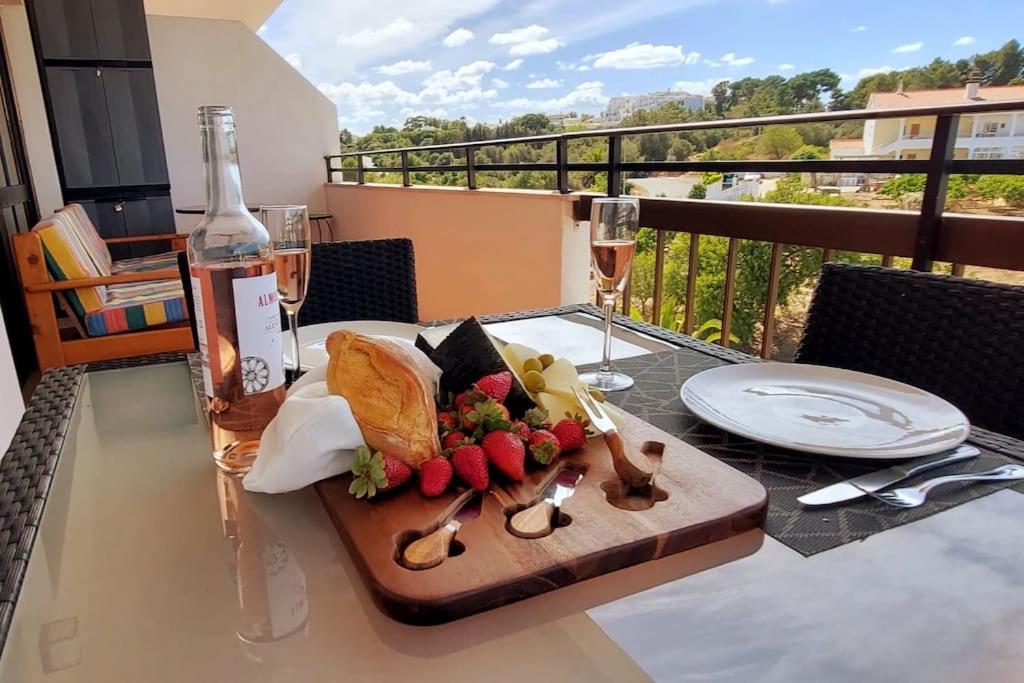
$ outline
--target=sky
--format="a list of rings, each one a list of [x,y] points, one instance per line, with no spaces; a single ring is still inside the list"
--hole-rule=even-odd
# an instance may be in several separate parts
[[[337,105],[340,126],[362,134],[377,124],[400,126],[407,117],[421,114],[493,123],[531,111],[601,113],[611,96],[675,88],[706,95],[716,82],[749,76],[786,75],[827,67],[841,74],[843,87],[852,88],[861,76],[923,64],[938,56],[951,60],[999,47],[1024,25],[1024,3],[1007,0],[973,0],[969,5],[922,0],[859,0],[854,3],[814,0],[379,0],[372,2],[326,0],[285,0],[257,33]]]

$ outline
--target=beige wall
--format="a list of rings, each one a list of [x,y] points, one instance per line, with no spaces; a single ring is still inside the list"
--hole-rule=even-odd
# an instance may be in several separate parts
[[[326,186],[328,210],[335,217],[337,238],[346,240],[397,237],[411,237],[415,246],[420,319],[429,320],[554,306],[583,301],[589,296],[588,224],[572,221],[572,197],[546,192],[506,190],[471,190],[460,188],[407,188],[385,185],[330,184]]]
[[[145,0],[144,5],[147,14],[241,21],[254,31],[258,29],[281,3],[281,0]]]
[[[0,6],[0,19],[16,103],[25,142],[26,154],[38,209],[41,216],[47,215],[63,205],[50,134],[43,101],[39,77],[24,6]]]
[[[323,210],[324,155],[339,152],[336,106],[256,35],[240,22],[148,15],[147,20],[174,206],[204,204],[205,196],[201,155],[195,109],[203,104],[226,104],[235,110],[245,198],[250,202],[308,204],[312,210]],[[195,225],[196,216],[178,216],[178,230],[185,233]]]
[[[0,319],[0,456],[6,451],[12,436],[22,416],[24,409],[20,385],[16,373],[5,327]]]

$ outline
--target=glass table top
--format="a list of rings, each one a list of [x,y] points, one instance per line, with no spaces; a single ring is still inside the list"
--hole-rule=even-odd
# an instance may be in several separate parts
[[[246,493],[235,480],[217,475],[210,456],[207,433],[184,362],[86,374],[0,664],[0,681],[251,681],[384,680],[450,681],[485,678],[490,681],[569,680],[604,681],[663,680],[768,681],[896,679],[909,680],[1011,680],[1024,673],[1020,639],[1024,632],[1024,496],[1008,489],[923,520],[806,559],[757,531],[586,582],[439,627],[410,627],[393,621],[376,610],[313,489],[275,496]]]

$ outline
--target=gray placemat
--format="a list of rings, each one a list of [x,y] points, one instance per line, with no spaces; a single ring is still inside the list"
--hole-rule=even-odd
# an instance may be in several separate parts
[[[768,490],[769,504],[765,531],[772,537],[806,556],[866,538],[876,533],[929,516],[1007,487],[1011,483],[951,485],[939,490],[920,508],[900,510],[870,498],[827,508],[805,508],[796,499],[806,493],[849,478],[886,467],[878,462],[807,456],[740,438],[701,422],[686,409],[679,396],[679,389],[685,380],[698,372],[729,363],[689,349],[681,349],[616,361],[615,368],[632,376],[636,383],[631,390],[609,394],[608,400],[631,413],[741,471],[761,483]],[[908,481],[913,484],[936,475],[989,469],[1016,460],[983,448],[982,456],[974,460],[931,471]]]

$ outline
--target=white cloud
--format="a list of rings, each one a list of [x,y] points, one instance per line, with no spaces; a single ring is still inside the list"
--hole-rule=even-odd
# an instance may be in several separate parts
[[[588,55],[592,60],[594,68],[621,69],[648,69],[693,64],[699,61],[701,57],[699,53],[693,52],[685,53],[680,45],[656,45],[645,43],[634,42],[622,48],[594,55]]]
[[[371,47],[399,40],[413,34],[417,27],[410,21],[402,17],[398,17],[388,24],[378,29],[363,29],[351,35],[341,34],[337,36],[337,45],[356,47]]]
[[[482,77],[497,66],[492,62],[479,60],[460,67],[454,71],[442,70],[428,76],[423,82],[424,87],[418,95],[420,101],[450,105],[461,104],[477,100],[493,98],[498,94],[495,89],[484,90],[482,86]]]
[[[602,107],[607,104],[609,97],[602,92],[603,83],[599,81],[589,81],[578,85],[573,90],[561,97],[542,100],[537,100],[526,98],[518,98],[510,100],[495,102],[493,107],[523,111],[536,111],[557,112],[586,107]]]
[[[407,60],[403,60],[392,64],[373,67],[375,72],[388,76],[393,76],[423,71],[429,71],[432,67],[430,60],[421,61]]]
[[[865,25],[859,25],[849,29],[849,32],[854,33],[860,32],[864,32],[868,30],[868,27]]]
[[[954,46],[965,46],[970,45],[976,42],[976,39],[972,36],[964,36],[956,39],[953,43]]]
[[[737,58],[734,52],[728,52],[720,58],[720,61],[730,66],[743,66],[748,65],[754,62],[753,58],[748,56],[748,57]]]
[[[302,61],[300,53],[290,53],[284,56],[284,58],[291,66],[297,70],[300,70],[302,66]]]
[[[918,51],[923,47],[924,43],[919,41],[917,42],[901,45],[897,47],[892,50],[893,53],[910,53]]]
[[[890,72],[894,70],[893,67],[886,65],[887,66],[875,67],[866,67],[859,70],[857,75],[859,79],[878,74]]]
[[[494,88],[503,89],[509,87],[509,83],[499,78],[493,78],[491,83]]]
[[[548,78],[544,78],[532,82],[526,85],[526,88],[531,89],[546,89],[559,87],[563,84],[563,80],[557,80]]]
[[[709,59],[705,58],[702,60],[705,65],[715,68],[722,66],[719,62]]]
[[[449,112],[443,108],[436,108],[432,109],[428,108],[407,108],[400,109],[400,114],[406,117],[422,116],[440,118],[446,118],[449,116]]]
[[[390,81],[373,84],[365,81],[357,84],[348,82],[333,84],[319,84],[319,89],[337,105],[340,113],[339,120],[346,122],[355,122],[379,119],[384,116],[383,106],[409,106],[417,103],[417,96],[413,93],[403,90]]]
[[[493,34],[489,40],[490,44],[501,45],[512,45],[540,40],[549,34],[549,29],[543,26],[534,24],[526,27],[519,28],[506,32],[501,32]]]
[[[514,59],[506,64],[503,68],[503,71],[514,71],[520,68],[523,63],[524,59]]]
[[[591,67],[587,65],[581,65],[576,68],[576,71],[581,72],[586,72],[591,70]]]
[[[783,71],[787,71],[795,69],[795,65],[787,63],[782,63],[784,64],[779,64],[777,68]]]
[[[519,43],[512,46],[509,50],[510,56],[524,56],[549,53],[564,45],[564,42],[558,38],[549,38],[542,40],[536,40]]]
[[[262,37],[266,35],[268,28],[266,24],[264,24],[260,26],[256,32],[258,36]]]
[[[458,28],[447,35],[441,43],[446,47],[453,48],[462,46],[470,41],[475,37],[473,32],[464,28]]]
[[[722,80],[721,79],[711,78],[703,80],[686,80],[676,81],[672,86],[674,90],[681,90],[695,94],[709,95],[713,86]]]

